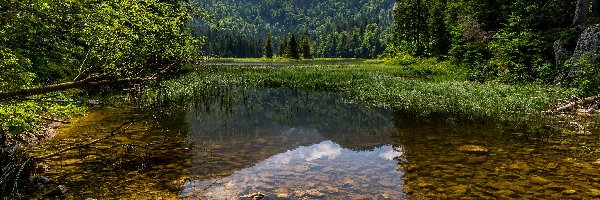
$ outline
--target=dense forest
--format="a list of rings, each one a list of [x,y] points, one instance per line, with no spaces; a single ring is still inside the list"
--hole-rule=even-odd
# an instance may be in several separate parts
[[[537,0],[502,1],[480,0],[435,0],[431,1],[419,0],[397,0],[395,7],[394,35],[391,50],[397,54],[391,57],[401,58],[405,55],[420,57],[434,57],[444,60],[450,59],[454,65],[469,69],[469,79],[480,81],[498,81],[510,83],[529,83],[533,82],[561,84],[578,88],[583,95],[597,94],[600,81],[599,72],[593,61],[597,59],[596,52],[598,41],[596,23],[598,19],[599,6],[597,1],[581,0],[555,0],[551,1]]]
[[[199,6],[213,15],[214,19],[209,21],[204,20],[195,22],[192,30],[194,35],[206,36],[207,42],[202,48],[203,55],[223,57],[259,57],[263,55],[263,44],[268,33],[273,36],[273,46],[279,47],[284,37],[288,37],[292,34],[301,35],[307,30],[311,38],[313,55],[317,57],[375,58],[384,51],[388,43],[393,19],[393,0],[367,0],[341,1],[327,0],[323,1],[313,0],[284,0],[280,1],[272,0],[208,0],[199,2]],[[274,52],[281,55],[277,47]]]

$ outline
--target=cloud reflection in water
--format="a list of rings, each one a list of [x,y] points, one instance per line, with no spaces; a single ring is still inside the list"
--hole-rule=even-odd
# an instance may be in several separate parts
[[[394,158],[401,156],[403,152],[401,147],[384,146],[368,151],[355,151],[346,149],[331,141],[324,141],[320,143],[305,147],[301,147],[278,154],[258,163],[252,167],[240,170],[229,176],[216,180],[192,180],[185,183],[184,190],[179,194],[183,197],[197,197],[213,199],[236,199],[245,194],[260,192],[267,194],[271,198],[287,195],[291,198],[299,198],[304,196],[321,197],[359,197],[355,195],[363,195],[370,197],[385,195],[395,197],[403,197],[401,176],[404,172],[396,171],[397,163]]]

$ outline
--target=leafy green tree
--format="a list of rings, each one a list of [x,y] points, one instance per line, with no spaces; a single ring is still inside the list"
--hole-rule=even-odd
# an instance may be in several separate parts
[[[395,21],[394,28],[394,47],[397,48],[396,51],[406,52],[415,56],[425,56],[429,42],[428,40],[429,36],[427,25],[427,18],[428,14],[427,3],[429,1],[423,0],[396,0],[396,4],[394,10],[395,15],[394,16]]]
[[[288,57],[294,59],[300,59],[300,54],[298,41],[294,33],[292,33],[290,37],[289,43],[287,49]]]
[[[427,20],[427,24],[429,29],[429,53],[434,56],[442,56],[447,55],[451,45],[450,36],[447,25],[445,19],[445,15],[447,4],[447,0],[436,0],[434,1],[430,1],[430,11],[429,9],[430,16]]]
[[[78,88],[88,88],[102,86],[126,86],[130,84],[156,79],[179,68],[184,63],[197,59],[197,47],[202,44],[191,35],[187,25],[197,12],[193,6],[182,0],[175,1],[159,0],[133,1],[105,0],[101,3],[86,0],[78,1],[11,0],[0,2],[0,50],[0,68],[3,72],[0,76],[0,129],[4,133],[18,134],[23,131],[31,131],[40,121],[38,113],[54,109],[48,109],[49,104],[21,100],[27,97]],[[66,95],[53,95],[68,98],[73,98]]]
[[[307,59],[311,59],[314,57],[312,56],[310,40],[308,31],[305,31],[305,32],[302,38],[301,42],[302,58]]]
[[[265,50],[265,56],[270,59],[273,58],[273,51],[272,38],[270,33],[268,33],[265,42],[264,52]]]

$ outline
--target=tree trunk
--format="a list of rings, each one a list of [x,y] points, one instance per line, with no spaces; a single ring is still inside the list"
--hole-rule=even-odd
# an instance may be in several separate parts
[[[139,82],[154,80],[157,78],[156,77],[136,78],[129,78],[114,80],[99,80],[95,77],[80,81],[63,83],[35,88],[29,89],[25,89],[16,91],[0,93],[0,101],[31,96],[36,95],[46,94],[47,93],[60,91],[77,88],[108,85]]]

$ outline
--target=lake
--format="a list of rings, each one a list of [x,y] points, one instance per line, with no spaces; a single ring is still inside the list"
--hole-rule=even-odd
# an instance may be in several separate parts
[[[198,101],[183,109],[162,110],[120,109],[105,108],[94,110],[90,114],[60,128],[56,137],[36,151],[41,154],[101,137],[132,118],[143,119],[126,132],[87,148],[77,150],[48,161],[48,176],[69,189],[67,198],[128,199],[152,198],[209,199],[245,199],[260,192],[267,199],[437,199],[467,197],[481,199],[516,198],[552,198],[587,199],[600,197],[600,155],[598,134],[587,133],[578,135],[547,137],[494,126],[440,119],[419,120],[401,112],[385,108],[364,106],[348,102],[342,95],[336,93],[254,88],[247,88],[233,99],[216,98]]]

